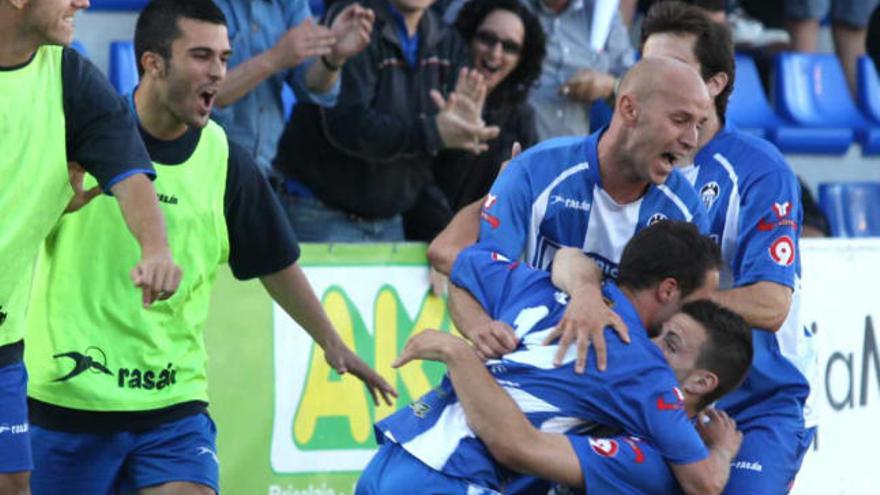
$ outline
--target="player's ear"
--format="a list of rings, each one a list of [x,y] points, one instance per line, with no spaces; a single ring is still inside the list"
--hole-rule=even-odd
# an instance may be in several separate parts
[[[144,70],[144,75],[148,75],[154,78],[157,78],[164,74],[164,67],[165,61],[163,57],[157,53],[150,51],[145,51],[141,57],[140,62]]]
[[[629,93],[624,93],[618,99],[616,105],[617,105],[616,110],[622,118],[625,125],[629,127],[634,126],[639,114],[639,107],[633,95]]]
[[[707,87],[709,92],[713,99],[719,95],[725,88],[729,82],[729,77],[726,73],[722,72],[718,72],[711,76],[706,82]]]
[[[8,0],[8,1],[11,5],[11,6],[17,10],[21,10],[32,0]]]
[[[719,380],[717,375],[710,371],[702,369],[696,369],[688,375],[683,384],[684,389],[689,393],[697,395],[705,395],[715,390],[719,384]]]
[[[657,300],[662,304],[667,304],[675,301],[675,297],[679,295],[679,290],[677,280],[671,277],[667,277],[659,283],[656,289]]]

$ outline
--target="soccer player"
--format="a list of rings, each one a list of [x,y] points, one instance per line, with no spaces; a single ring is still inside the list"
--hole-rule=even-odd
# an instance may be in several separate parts
[[[591,367],[586,374],[573,374],[571,358],[561,368],[553,365],[554,348],[540,343],[561,317],[569,301],[551,282],[550,274],[504,258],[477,245],[462,252],[453,268],[452,279],[479,300],[491,316],[516,327],[518,350],[487,363],[490,373],[512,396],[532,424],[548,431],[566,432],[592,422],[619,428],[654,442],[687,493],[717,493],[726,479],[733,450],[711,446],[708,452],[685,413],[685,405],[699,396],[700,408],[736,386],[750,363],[751,349],[747,327],[735,316],[719,327],[716,320],[696,321],[703,312],[690,312],[688,318],[677,314],[685,297],[697,297],[714,288],[721,259],[716,245],[691,225],[680,222],[660,222],[636,234],[622,255],[618,286],[609,281],[603,290],[609,304],[629,326],[632,343],[625,346],[620,339],[610,339],[609,370],[601,373]],[[467,493],[471,490],[499,490],[503,474],[470,428],[448,380],[440,387],[375,426],[382,446],[358,483],[359,493],[400,493],[408,480],[425,475],[433,478],[434,493]],[[659,348],[648,339],[648,329],[665,323],[665,330],[679,339],[662,339],[672,356],[668,363]],[[702,368],[693,369],[693,355]],[[677,365],[691,362],[690,371]],[[706,327],[703,334],[693,327]]]
[[[0,198],[0,347],[0,424],[7,427],[0,435],[0,493],[26,493],[31,460],[26,405],[26,374],[22,361],[24,331],[33,267],[39,248],[73,197],[68,171],[68,161],[78,162],[97,178],[103,191],[113,195],[133,236],[131,265],[118,267],[123,275],[130,272],[133,283],[143,291],[139,297],[144,305],[172,296],[182,275],[172,259],[166,237],[165,227],[151,180],[154,173],[135,126],[121,99],[97,69],[73,50],[59,46],[71,44],[74,12],[89,6],[86,0],[1,0],[0,5],[0,182],[4,185]],[[88,278],[90,270],[69,274],[73,278]],[[79,254],[90,259],[94,256],[87,247]],[[126,293],[138,297],[126,284]]]
[[[186,270],[177,295],[144,310],[118,294],[126,287],[118,269],[136,255],[109,198],[96,198],[76,214],[64,217],[47,243],[36,281],[28,329],[33,344],[26,349],[26,361],[33,371],[29,389],[35,466],[31,487],[36,495],[67,493],[100,494],[132,491],[143,494],[213,494],[219,492],[214,423],[207,414],[206,356],[202,334],[217,268],[228,259],[234,275],[240,279],[259,278],[273,299],[312,335],[332,367],[362,379],[375,397],[394,393],[390,386],[345,346],[326,316],[296,261],[300,251],[279,204],[256,165],[209,117],[217,90],[224,78],[230,47],[223,14],[210,0],[155,0],[146,6],[139,17],[134,37],[141,82],[128,101],[159,175],[156,184],[168,224],[172,250]]]
[[[614,115],[609,126],[589,136],[552,139],[535,146],[513,159],[496,181],[482,206],[479,243],[512,259],[521,259],[536,267],[547,268],[556,250],[562,247],[578,247],[596,259],[608,275],[615,276],[623,247],[635,232],[660,219],[685,220],[708,229],[702,206],[690,185],[674,168],[675,163],[691,155],[697,147],[697,130],[705,118],[710,102],[708,92],[698,73],[681,62],[646,57],[630,70],[621,83]],[[512,350],[515,342],[509,329],[489,319],[480,306],[462,291],[450,286],[450,304],[459,329],[473,342],[483,357],[496,357]],[[440,270],[447,272],[461,244],[445,243],[442,237],[429,248],[429,257]]]
[[[799,320],[800,278],[799,239],[802,217],[799,186],[796,177],[780,152],[771,143],[726,125],[724,116],[734,77],[734,55],[730,32],[725,26],[709,21],[701,10],[676,2],[665,2],[652,7],[643,23],[642,43],[645,56],[670,56],[700,69],[716,104],[700,134],[703,146],[685,173],[693,182],[708,210],[712,236],[719,241],[726,264],[722,272],[721,289],[711,299],[741,314],[754,329],[755,360],[744,385],[716,404],[733,416],[744,433],[743,447],[734,463],[726,493],[733,495],[788,493],[814,434],[817,417],[809,396],[818,376],[813,335]]]

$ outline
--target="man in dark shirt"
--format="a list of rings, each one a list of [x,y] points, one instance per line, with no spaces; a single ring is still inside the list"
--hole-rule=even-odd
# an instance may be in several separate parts
[[[27,493],[28,472],[32,468],[26,406],[27,376],[22,362],[24,330],[34,263],[41,245],[73,197],[68,175],[68,160],[78,162],[97,178],[103,191],[113,195],[134,238],[131,265],[118,267],[123,278],[131,271],[131,281],[124,281],[132,297],[147,306],[174,293],[180,280],[180,270],[173,262],[167,241],[165,226],[150,179],[155,175],[128,111],[104,77],[75,51],[61,47],[72,42],[74,12],[88,6],[86,0],[0,1],[0,184],[4,184],[0,197],[0,388],[0,493]],[[89,270],[67,275],[74,278],[88,277]],[[132,288],[132,280],[142,294]],[[89,256],[88,246],[81,255]]]
[[[47,244],[45,260],[37,274],[28,333],[34,344],[27,347],[26,360],[31,368],[30,400],[35,467],[32,483],[33,494],[134,492],[143,493],[210,494],[219,492],[215,426],[207,414],[206,354],[202,334],[217,268],[227,259],[237,279],[259,278],[273,299],[315,338],[329,364],[342,374],[347,371],[364,382],[377,401],[380,394],[388,402],[394,390],[349,349],[331,325],[298,264],[299,247],[268,184],[251,157],[229,141],[224,131],[209,118],[215,95],[224,78],[230,49],[223,13],[209,0],[154,0],[139,15],[134,42],[142,79],[129,101],[159,177],[156,182],[174,254],[187,269],[177,295],[145,311],[135,311],[127,299],[116,295],[122,289],[114,267],[130,257],[121,219],[102,214],[112,206],[104,197],[95,199],[76,214],[64,218]],[[63,275],[92,267],[87,291],[81,281]],[[92,256],[79,256],[86,249]]]
[[[275,165],[286,177],[283,190],[289,216],[299,238],[308,241],[403,241],[401,213],[411,209],[423,187],[431,181],[431,162],[441,149],[463,149],[478,152],[485,148],[483,142],[496,136],[499,129],[485,126],[480,118],[482,104],[456,88],[460,70],[467,62],[466,45],[459,35],[428,8],[433,1],[417,0],[363,0],[363,4],[375,12],[376,22],[367,48],[347,61],[342,70],[342,87],[336,107],[326,108],[303,102],[298,103],[280,142]],[[432,90],[447,94],[455,88],[457,97],[446,101],[432,96]],[[329,16],[345,8],[348,2],[334,4]],[[478,86],[483,84],[480,76],[473,75]],[[465,101],[476,104],[463,110]]]

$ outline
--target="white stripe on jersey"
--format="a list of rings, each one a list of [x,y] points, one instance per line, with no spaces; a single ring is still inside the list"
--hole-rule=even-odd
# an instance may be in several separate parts
[[[559,416],[558,417],[554,417],[542,423],[539,428],[542,431],[552,433],[559,433],[561,434],[570,432],[576,428],[588,423],[590,423],[579,418]]]
[[[613,200],[604,189],[595,184],[593,188],[593,205],[589,214],[589,224],[582,249],[586,253],[597,254],[615,263],[619,262],[623,249],[628,241],[634,236],[639,217],[640,209],[643,202],[643,197],[633,202],[622,205]]]
[[[523,413],[551,413],[560,411],[557,407],[525,391],[518,387],[506,386],[501,387],[506,391],[517,404]]]
[[[530,264],[534,266],[538,266],[537,254],[536,252],[540,226],[545,216],[551,193],[559,184],[572,175],[589,169],[589,163],[585,162],[581,162],[561,172],[540,194],[536,199],[532,206],[531,221],[528,232],[528,243],[524,255],[524,259]]]
[[[721,274],[721,288],[730,288],[733,284],[732,268],[736,254],[737,242],[739,234],[740,200],[739,183],[739,178],[730,162],[721,153],[716,153],[713,157],[726,171],[731,181],[731,191],[722,236],[718,241],[725,264]]]
[[[476,438],[475,434],[467,425],[465,414],[460,403],[454,403],[446,406],[435,424],[431,427],[401,446],[431,468],[441,471],[448,460],[458,448],[461,441],[466,438]]]
[[[678,195],[673,191],[665,184],[656,185],[660,191],[661,191],[677,206],[684,216],[687,222],[691,222],[693,218],[693,214]]]

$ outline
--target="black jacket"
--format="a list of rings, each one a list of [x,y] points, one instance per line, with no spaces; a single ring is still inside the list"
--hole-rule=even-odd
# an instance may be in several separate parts
[[[533,108],[525,101],[518,105],[484,109],[483,117],[487,124],[500,126],[499,137],[488,142],[489,150],[477,156],[468,152],[447,150],[439,154],[433,165],[435,183],[426,185],[413,208],[404,214],[404,226],[407,240],[430,241],[449,223],[455,212],[486,195],[497,176],[501,163],[509,159],[513,143],[518,141],[524,150],[535,144],[538,140]]]
[[[298,103],[280,141],[275,167],[286,175],[303,183],[323,202],[364,218],[388,218],[408,210],[425,184],[431,181],[431,164],[442,145],[433,116],[438,112],[428,93],[435,88],[445,95],[453,90],[458,72],[468,61],[467,49],[461,37],[429,9],[425,11],[418,29],[420,40],[417,67],[410,67],[403,56],[402,46],[386,0],[364,0],[362,4],[375,10],[376,19],[369,46],[346,63],[341,74],[341,90],[337,105],[329,109],[306,103]],[[352,1],[339,2],[332,6],[337,13]]]

